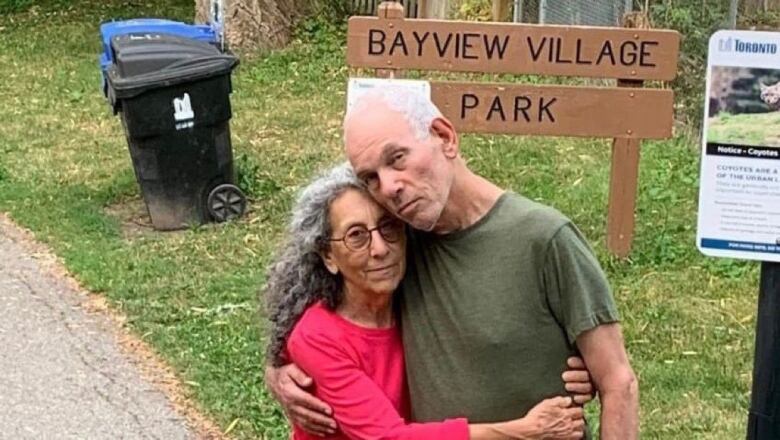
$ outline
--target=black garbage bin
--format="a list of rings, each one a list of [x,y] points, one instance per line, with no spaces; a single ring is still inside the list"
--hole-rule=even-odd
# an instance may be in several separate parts
[[[235,184],[229,125],[230,116],[231,70],[239,63],[236,57],[221,52],[211,44],[166,34],[131,34],[112,37],[115,62],[108,69],[108,97],[116,112],[120,113],[137,179],[153,225],[156,229],[165,230],[179,229],[213,220],[221,222],[242,215],[246,207],[246,197]]]

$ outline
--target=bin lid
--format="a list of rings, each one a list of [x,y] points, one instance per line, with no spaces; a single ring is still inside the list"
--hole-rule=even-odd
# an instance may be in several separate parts
[[[216,45],[219,41],[219,35],[217,31],[217,23],[206,25],[192,25],[181,22],[163,19],[149,18],[106,22],[100,25],[100,31],[103,49],[101,60],[101,67],[103,71],[114,61],[111,47],[111,40],[115,35],[138,34],[171,34],[195,40],[208,42]]]
[[[187,24],[182,22],[155,18],[143,18],[120,21],[113,21],[101,23],[100,30],[103,52],[97,57],[101,72],[101,82],[104,95],[108,94],[107,81],[107,69],[114,61],[114,55],[111,45],[112,38],[117,35],[132,34],[147,34],[151,33],[158,34],[164,33],[210,43],[216,46],[220,46],[221,32],[221,22],[213,21],[208,24]],[[215,20],[221,18],[215,16]]]
[[[230,73],[238,63],[238,59],[234,56],[220,52],[214,45],[204,42],[162,33],[148,33],[146,34],[135,34],[117,35],[112,38],[111,44],[116,57],[115,62],[108,69],[108,82],[115,98],[129,98],[154,89]]]

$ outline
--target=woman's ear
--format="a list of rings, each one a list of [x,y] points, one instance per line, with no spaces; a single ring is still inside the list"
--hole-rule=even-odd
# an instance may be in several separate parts
[[[430,129],[431,133],[443,141],[442,148],[445,157],[452,159],[458,157],[459,151],[458,138],[454,128],[450,122],[446,118],[438,117],[432,121]]]
[[[339,270],[338,266],[335,261],[332,257],[332,253],[330,249],[320,252],[320,257],[321,257],[326,268],[331,274],[336,275],[338,274]]]

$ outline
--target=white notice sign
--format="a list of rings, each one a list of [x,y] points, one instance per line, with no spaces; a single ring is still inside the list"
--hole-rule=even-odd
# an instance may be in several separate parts
[[[697,244],[702,253],[712,256],[780,262],[780,32],[718,31],[710,40],[701,166]]]

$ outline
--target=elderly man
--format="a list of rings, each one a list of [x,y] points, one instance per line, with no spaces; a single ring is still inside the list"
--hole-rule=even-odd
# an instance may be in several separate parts
[[[587,244],[573,224],[559,212],[502,189],[470,170],[460,154],[459,139],[452,125],[427,97],[393,88],[371,93],[358,100],[344,120],[346,153],[358,176],[378,202],[411,226],[408,249],[409,267],[403,283],[400,310],[413,416],[415,421],[433,421],[461,415],[474,422],[504,420],[519,416],[545,397],[567,393],[561,378],[568,357],[580,353],[601,396],[601,439],[630,440],[638,436],[638,385],[626,354],[616,308],[604,275]],[[310,403],[305,405],[299,385],[309,385],[299,371],[294,366],[266,370],[267,383],[286,409],[313,423],[323,418]]]

